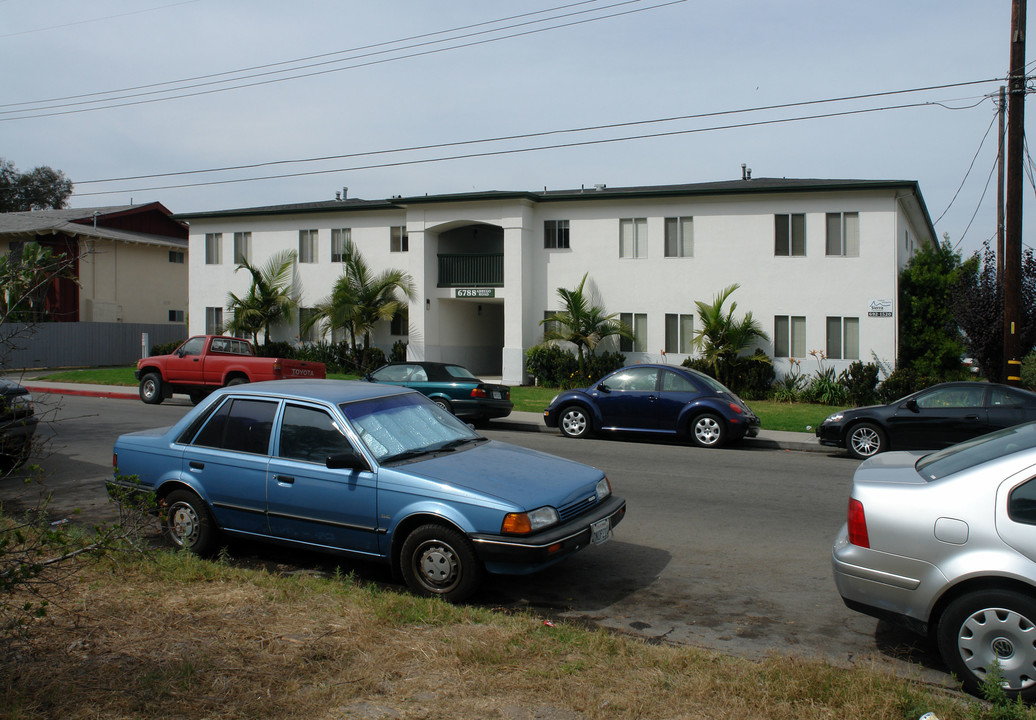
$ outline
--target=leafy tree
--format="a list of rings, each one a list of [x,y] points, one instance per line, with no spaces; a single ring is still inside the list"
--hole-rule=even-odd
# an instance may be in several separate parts
[[[1003,335],[1003,291],[1001,280],[997,275],[997,265],[995,253],[987,240],[980,260],[978,251],[964,265],[964,271],[953,286],[953,309],[954,317],[965,333],[965,346],[968,354],[977,362],[983,373],[992,382],[1002,382],[1004,378]],[[1020,359],[1029,353],[1036,344],[1036,260],[1031,249],[1025,249],[1022,259],[1021,276],[1022,316],[1018,327]]]
[[[336,281],[330,296],[318,303],[304,325],[304,329],[308,329],[321,322],[330,329],[343,328],[350,338],[354,358],[359,357],[360,371],[367,368],[370,351],[370,336],[377,322],[391,320],[407,306],[407,301],[413,299],[415,292],[414,284],[410,275],[404,271],[396,269],[387,269],[378,274],[373,271],[353,242],[348,239],[343,250],[344,274]],[[362,336],[362,347],[358,347],[358,339]],[[405,299],[398,297],[397,292],[401,292]]]
[[[618,318],[618,313],[608,314],[601,303],[592,281],[587,288],[588,272],[575,289],[557,288],[557,294],[565,308],[561,311],[553,314],[539,323],[546,326],[544,337],[547,342],[564,341],[572,343],[576,348],[578,373],[582,377],[586,376],[586,363],[584,355],[584,348],[591,356],[602,340],[615,335],[633,340],[633,330]]]
[[[64,208],[72,192],[73,184],[63,173],[46,166],[40,166],[24,174],[20,173],[10,161],[0,158],[0,212],[12,212]]]
[[[703,359],[713,370],[713,376],[725,384],[729,384],[741,361],[741,354],[760,341],[769,341],[768,336],[750,311],[741,319],[735,318],[736,302],[731,302],[729,311],[724,310],[725,303],[741,285],[735,283],[719,292],[711,304],[696,300],[699,326],[694,335],[693,346],[700,351]]]
[[[296,257],[295,250],[285,250],[269,258],[263,266],[254,266],[247,261],[239,263],[234,272],[244,269],[252,276],[252,283],[248,293],[242,297],[228,292],[227,307],[232,319],[227,325],[227,331],[233,333],[241,332],[249,333],[256,341],[259,331],[263,331],[263,345],[270,344],[270,326],[282,320],[291,321],[292,314],[298,303],[297,294],[292,286],[292,273]]]
[[[965,350],[964,338],[953,312],[953,288],[965,270],[960,255],[954,251],[948,240],[936,246],[927,246],[915,254],[900,273],[899,288],[899,355],[896,367],[911,370],[920,375],[951,379],[962,371],[962,356]]]
[[[61,277],[75,278],[72,268],[74,260],[68,257],[54,255],[52,248],[42,246],[36,242],[26,242],[22,248],[21,254],[8,254],[0,257],[0,322],[40,322],[46,319],[46,296],[54,280]]]

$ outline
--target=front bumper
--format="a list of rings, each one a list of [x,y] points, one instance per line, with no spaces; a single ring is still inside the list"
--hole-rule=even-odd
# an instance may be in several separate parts
[[[561,525],[553,527],[529,537],[475,534],[471,536],[477,554],[490,572],[509,574],[525,574],[538,571],[569,556],[591,544],[591,524],[607,518],[612,529],[623,519],[626,511],[626,502],[622,497],[610,496],[592,511]]]
[[[842,425],[822,424],[815,429],[815,434],[820,444],[828,446],[841,447],[845,447],[845,441]]]
[[[23,459],[28,454],[39,420],[35,415],[29,415],[0,423],[0,457]]]

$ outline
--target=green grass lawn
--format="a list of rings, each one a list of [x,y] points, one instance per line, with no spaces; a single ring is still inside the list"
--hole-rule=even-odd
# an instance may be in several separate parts
[[[760,418],[764,429],[785,431],[810,432],[831,413],[842,408],[804,403],[784,403],[757,400],[747,403]],[[129,386],[137,386],[132,367],[113,367],[63,371],[48,374],[38,379],[47,381]],[[512,400],[516,411],[541,413],[560,390],[554,388],[518,386],[512,388]],[[341,374],[329,374],[330,379],[358,379],[357,375]]]

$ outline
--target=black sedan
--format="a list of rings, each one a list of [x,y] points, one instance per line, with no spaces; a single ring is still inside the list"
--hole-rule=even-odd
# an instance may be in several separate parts
[[[815,431],[821,444],[846,448],[853,457],[864,459],[888,450],[922,450],[943,448],[974,437],[1036,419],[1036,393],[1004,385],[980,382],[953,382],[936,385],[908,396],[888,405],[864,407],[837,412],[828,417]]]
[[[31,455],[31,447],[38,420],[34,413],[33,398],[29,391],[17,382],[4,378],[0,378],[0,471],[7,471],[20,465]]]
[[[758,433],[760,421],[750,408],[736,395],[715,379],[689,368],[664,365],[641,364],[623,368],[607,375],[590,387],[565,391],[555,397],[544,412],[544,422],[549,427],[558,427],[565,436],[576,438],[612,431],[680,435],[687,437],[700,447],[714,447]]]
[[[383,383],[411,388],[427,396],[442,408],[463,419],[478,423],[509,415],[513,407],[510,397],[510,388],[504,385],[485,383],[464,367],[456,364],[436,362],[413,361],[390,363],[368,374],[364,379],[370,382]]]

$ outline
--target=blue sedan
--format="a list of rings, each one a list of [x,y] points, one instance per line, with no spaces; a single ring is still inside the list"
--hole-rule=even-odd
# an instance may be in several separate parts
[[[233,386],[217,390],[174,426],[119,436],[114,447],[114,475],[107,485],[114,496],[153,491],[158,501],[166,531],[175,546],[204,555],[216,549],[220,534],[272,542],[389,563],[414,592],[460,602],[476,590],[484,573],[526,574],[545,568],[586,547],[607,541],[625,513],[625,500],[612,495],[608,479],[595,468],[484,438],[417,391],[383,385],[329,380],[286,380]]]
[[[566,391],[556,396],[544,412],[546,426],[559,428],[564,435],[574,438],[585,437],[593,433],[618,432],[657,433],[689,437],[697,446],[710,448],[758,434],[760,420],[739,397],[713,378],[689,368],[664,365],[641,364],[622,368],[607,375],[590,387]]]

